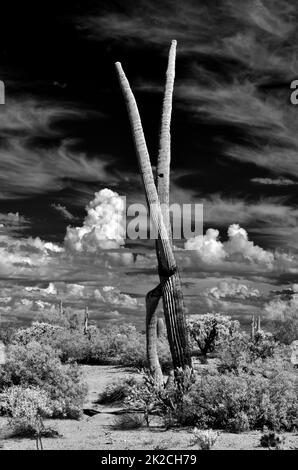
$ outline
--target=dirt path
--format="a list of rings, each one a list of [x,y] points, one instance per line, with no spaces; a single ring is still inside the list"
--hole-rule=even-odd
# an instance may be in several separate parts
[[[145,428],[129,431],[121,431],[113,429],[114,415],[105,413],[101,413],[91,417],[84,416],[80,421],[66,420],[50,420],[48,424],[52,426],[61,434],[61,438],[51,438],[43,439],[44,449],[92,449],[102,450],[125,449],[172,450],[187,449],[192,450],[190,443],[192,436],[188,429],[164,431],[159,428],[153,428],[149,430]],[[132,372],[114,367],[108,366],[82,366],[89,389],[85,407],[104,411],[104,407],[94,403],[107,384],[112,380],[132,374]],[[214,449],[260,449],[259,445],[260,435],[259,431],[239,434],[220,433]],[[16,449],[35,450],[35,442],[30,439],[10,439],[1,440],[0,447],[4,450]],[[286,433],[286,448],[298,448],[298,435]],[[6,425],[6,418],[0,418],[0,429]]]
[[[84,379],[88,386],[88,393],[85,406],[97,409],[101,409],[104,407],[95,404],[99,396],[105,389],[108,384],[113,381],[124,379],[125,377],[137,375],[133,370],[120,368],[115,366],[83,366]]]

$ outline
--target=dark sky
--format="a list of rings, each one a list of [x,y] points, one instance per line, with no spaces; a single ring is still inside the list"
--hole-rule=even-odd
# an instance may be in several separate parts
[[[186,272],[196,272],[195,277],[237,277],[256,282],[294,282],[297,270],[297,203],[298,165],[297,108],[290,103],[290,82],[298,76],[298,8],[294,0],[211,0],[116,1],[38,1],[16,2],[12,0],[1,8],[0,53],[0,78],[6,84],[6,104],[0,106],[0,222],[3,226],[1,249],[4,279],[28,277],[32,282],[39,276],[46,281],[54,279],[73,279],[77,261],[74,254],[62,262],[49,258],[47,267],[27,270],[31,252],[37,249],[35,239],[39,236],[41,243],[54,242],[64,251],[66,226],[85,226],[86,206],[102,188],[108,188],[132,202],[144,199],[125,108],[116,78],[114,63],[120,60],[129,79],[139,106],[152,162],[155,165],[161,104],[168,50],[172,39],[178,40],[172,131],[172,202],[204,203],[204,229],[214,229],[204,238],[203,248],[198,243],[196,256],[184,264]],[[86,279],[96,275],[86,261]],[[9,255],[17,256],[20,249],[22,259],[9,261]],[[145,260],[134,269],[144,271]],[[228,230],[233,223],[239,225],[238,230]],[[126,288],[134,284],[129,277]]]
[[[213,2],[215,6],[208,9],[209,15],[215,15],[202,33],[202,45],[195,23],[186,24],[194,8],[201,22],[200,9],[193,6],[199,3],[203,6],[209,2],[187,2],[182,9],[178,2],[165,2],[170,8],[167,18],[162,18],[163,8],[142,1],[144,9],[133,7],[134,2],[85,2],[12,2],[5,7],[1,39],[1,61],[7,96],[7,106],[13,98],[18,102],[31,98],[37,107],[42,102],[49,108],[60,107],[51,118],[51,128],[57,132],[49,133],[41,128],[27,136],[30,146],[56,149],[63,139],[67,139],[72,150],[86,154],[88,158],[98,158],[106,162],[108,170],[123,190],[120,180],[114,173],[136,172],[136,163],[125,112],[114,70],[114,62],[120,59],[134,88],[141,112],[152,160],[155,160],[164,74],[168,47],[174,33],[181,38],[178,44],[176,91],[172,129],[173,141],[173,175],[179,188],[193,191],[195,197],[219,195],[224,198],[235,198],[258,204],[263,197],[284,199],[295,204],[297,175],[285,167],[277,175],[292,180],[293,184],[261,184],[255,182],[255,178],[276,178],[275,165],[257,165],[251,153],[260,147],[274,145],[268,138],[268,133],[273,133],[270,112],[271,101],[289,111],[289,83],[294,76],[295,64],[288,63],[288,69],[281,68],[279,60],[284,59],[276,44],[270,65],[255,64],[256,57],[250,58],[251,64],[243,60],[240,41],[261,40],[266,37],[268,50],[277,39],[266,31],[257,31],[258,25],[247,25],[247,38],[238,36],[244,25],[227,13],[227,2]],[[20,210],[34,216],[47,210],[47,201],[58,202],[65,200],[80,212],[81,205],[73,193],[72,178],[62,174],[58,192],[44,189],[32,203],[31,197],[34,191],[19,191],[20,195],[29,197],[30,201],[15,201],[16,194],[1,201],[1,210]],[[223,41],[236,37],[233,51],[223,53],[213,43],[223,20],[226,31],[222,29]],[[80,180],[80,175],[76,175],[74,187],[85,189],[86,180],[98,186],[100,177],[94,173],[94,182],[89,174]],[[216,94],[222,85],[228,96],[221,98],[223,102],[213,103],[213,97],[208,101],[208,89]],[[245,158],[233,158],[233,152],[243,147],[249,155]],[[284,38],[278,38],[284,49],[289,48]],[[249,115],[245,117],[245,99],[250,109],[246,109]],[[263,122],[268,112],[268,124]],[[151,27],[153,40],[148,36]],[[255,103],[249,103],[250,95]],[[11,184],[10,194],[15,192]],[[268,109],[257,109],[262,105]]]

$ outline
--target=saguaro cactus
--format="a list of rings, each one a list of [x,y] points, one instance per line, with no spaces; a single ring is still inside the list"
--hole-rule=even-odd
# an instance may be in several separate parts
[[[128,81],[120,63],[115,63],[121,89],[126,103],[141,175],[143,182],[148,206],[158,234],[156,245],[160,283],[157,287],[148,293],[146,297],[146,308],[147,352],[151,370],[157,380],[161,380],[162,376],[156,348],[157,324],[156,309],[161,296],[162,297],[168,337],[174,368],[191,366],[191,359],[185,318],[181,283],[172,247],[168,205],[169,201],[170,149],[170,127],[173,89],[175,70],[175,59],[176,41],[173,41],[170,50],[161,124],[159,153],[157,169],[157,189],[154,179],[148,151],[137,105]]]
[[[164,323],[163,318],[159,317],[157,321],[157,337],[160,338],[164,335],[165,330],[165,326]]]
[[[255,320],[255,316],[253,315],[251,319],[251,339],[254,340],[255,338],[256,333],[259,333],[261,330],[261,319],[259,315],[257,320]]]
[[[251,339],[254,340],[255,334],[255,317],[256,316],[252,315],[251,320]]]
[[[171,135],[170,131],[172,110],[172,105],[175,75],[176,48],[177,42],[173,39],[169,53],[168,65],[167,69],[163,103],[159,141],[159,147],[157,167],[156,178],[158,194],[162,209],[164,222],[169,234],[169,238],[171,241],[171,231],[169,215],[169,200],[170,178],[171,145]]]
[[[160,299],[162,295],[161,285],[159,285],[155,288],[146,295],[146,333],[147,357],[149,365],[150,370],[155,379],[157,383],[162,383],[163,379],[163,375],[158,356],[157,346],[158,328],[157,330],[158,322],[158,318],[156,310]]]
[[[63,306],[63,302],[61,298],[59,301],[59,311],[60,315],[63,315],[65,312]]]
[[[84,323],[84,335],[87,335],[88,331],[89,316],[89,312],[87,304],[85,308]]]

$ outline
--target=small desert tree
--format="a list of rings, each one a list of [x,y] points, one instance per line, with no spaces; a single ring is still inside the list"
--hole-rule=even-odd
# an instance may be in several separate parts
[[[298,294],[295,294],[290,297],[285,299],[279,297],[274,299],[266,305],[265,310],[267,314],[267,318],[273,323],[274,337],[279,341],[286,344],[289,344],[293,341],[298,339]]]
[[[239,330],[240,325],[238,321],[233,321],[229,316],[225,316],[218,314],[208,314],[202,315],[196,320],[189,323],[189,329],[191,338],[203,356],[205,361],[207,357],[207,354],[213,352],[217,347],[236,334]]]
[[[38,387],[13,386],[8,388],[0,394],[0,406],[3,412],[9,415],[8,424],[12,430],[14,435],[19,436],[29,436],[35,438],[37,450],[43,450],[42,437],[46,430],[44,419],[52,417],[53,411],[51,400],[47,392]]]

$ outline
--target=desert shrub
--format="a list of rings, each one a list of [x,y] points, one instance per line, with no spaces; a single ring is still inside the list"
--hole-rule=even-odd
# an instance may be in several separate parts
[[[235,432],[245,431],[251,429],[262,429],[265,425],[270,429],[292,430],[296,424],[298,416],[298,410],[296,405],[298,397],[297,384],[297,377],[292,373],[281,370],[275,370],[270,374],[252,373],[241,372],[236,375],[234,373],[207,375],[201,377],[191,392],[191,397],[197,411],[197,425],[204,428],[223,429]]]
[[[98,334],[94,334],[92,337],[85,335],[81,332],[76,330],[69,330],[63,329],[56,338],[53,346],[60,351],[60,357],[63,363],[72,360],[73,360],[80,364],[105,364],[106,355],[105,344],[103,340],[101,340]]]
[[[83,334],[83,329],[74,328],[58,325],[54,319],[52,323],[38,322],[33,322],[31,326],[27,328],[21,328],[17,330],[12,334],[10,342],[14,344],[21,344],[26,345],[30,342],[34,341],[50,346],[59,351],[60,358],[62,362],[75,361],[80,364],[110,364],[128,366],[132,366],[141,368],[147,366],[146,347],[146,339],[144,334],[140,332],[132,325],[109,325],[103,329],[99,329],[93,325],[89,326],[87,334]],[[166,371],[171,365],[171,357],[167,340],[165,336],[161,336],[158,340],[158,350],[161,364]]]
[[[249,369],[258,359],[265,360],[268,358],[272,358],[276,355],[280,354],[279,345],[275,340],[271,333],[267,333],[260,329],[255,335],[253,339],[243,332],[238,331],[229,338],[228,341],[223,342],[219,347],[217,356],[220,361],[218,368],[219,372],[235,371],[234,372],[243,370],[245,371]]]
[[[277,349],[273,357],[269,357],[264,359],[258,358],[253,361],[247,362],[245,368],[238,371],[239,372],[244,372],[248,374],[256,376],[258,375],[262,376],[266,378],[273,378],[279,373],[283,372],[287,373],[294,378],[298,378],[297,373],[290,362],[288,358],[284,353],[283,349]]]
[[[41,436],[49,436],[58,434],[53,429],[45,426],[44,419],[52,417],[53,413],[53,409],[52,402],[47,392],[37,387],[31,387],[13,386],[4,390],[0,395],[0,406],[4,413],[9,416],[8,425],[11,430],[13,436],[24,437],[36,437],[37,449],[42,448]]]
[[[85,363],[89,364],[96,361],[104,352],[104,345],[100,348],[99,341],[94,349],[94,341],[91,340],[94,338],[94,328],[98,333],[98,330],[94,327],[90,328],[90,336],[85,335],[80,330],[68,328],[54,324],[37,322],[33,322],[31,326],[27,328],[23,328],[16,330],[12,337],[10,342],[13,344],[19,344],[26,345],[30,342],[35,341],[41,344],[49,345],[59,351],[60,359],[64,362],[71,360],[81,363]]]
[[[0,390],[14,385],[39,387],[46,391],[51,399],[54,407],[53,417],[62,417],[77,418],[80,416],[83,402],[86,392],[86,387],[81,381],[81,373],[76,364],[71,364],[63,365],[60,360],[58,352],[47,345],[42,345],[36,342],[31,342],[26,345],[10,345],[7,350],[6,361],[0,368]]]
[[[114,343],[112,346],[111,355],[116,354],[114,356],[119,364],[125,366],[130,366],[143,367],[147,364],[146,350],[145,337],[138,333],[136,334],[132,334],[128,336],[120,337],[114,339]]]
[[[145,373],[144,377],[142,382],[133,384],[129,389],[124,401],[124,405],[129,408],[133,408],[137,410],[142,413],[147,426],[148,428],[150,425],[150,416],[154,408],[158,408],[159,402],[159,387],[157,387],[152,378],[149,374]]]
[[[39,322],[33,322],[31,326],[27,328],[21,328],[16,330],[9,341],[13,344],[19,344],[26,345],[33,341],[40,343],[53,344],[58,336],[63,330],[63,328],[59,326],[47,323]]]
[[[223,343],[225,343],[229,340],[239,331],[240,325],[238,321],[231,320],[230,317],[217,314],[207,314],[205,315],[201,315],[200,318],[189,323],[189,328],[190,336],[194,344],[199,350],[202,355],[206,358],[207,354],[213,352]]]
[[[275,351],[277,346],[277,342],[276,342],[272,333],[263,331],[264,330],[259,330],[254,334],[254,339],[249,341],[249,349],[251,360],[257,359],[258,358],[265,359],[269,357],[273,357]]]
[[[218,370],[222,373],[230,371],[234,371],[235,372],[246,368],[248,362],[250,361],[249,338],[247,334],[240,332],[236,332],[238,333],[232,336],[223,346],[219,348],[218,354],[218,358],[220,362],[218,366]]]
[[[83,330],[84,320],[84,312],[73,311],[67,308],[60,311],[59,309],[55,310],[49,310],[51,311],[44,310],[43,312],[39,312],[36,317],[36,321],[43,323],[49,323],[47,324],[57,325],[67,329],[72,329]]]
[[[2,323],[1,325],[0,332],[0,342],[2,341],[4,345],[8,345],[11,341],[11,340],[14,335],[16,331],[16,327],[12,326],[9,324]]]
[[[98,329],[95,327],[89,328],[87,336],[78,331],[63,330],[59,335],[53,346],[61,351],[61,358],[64,362],[69,359],[73,359],[82,364],[110,364],[128,366],[132,366],[142,368],[147,364],[145,335],[137,331],[133,325],[110,325],[103,329]],[[158,340],[158,348],[161,365],[167,368],[171,362],[169,349],[166,338],[163,337]]]
[[[284,297],[280,296],[274,299],[266,305],[265,309],[267,314],[268,319],[272,321],[273,331],[274,337],[279,341],[286,344],[290,344],[294,340],[298,339],[298,294],[293,295]]]
[[[280,342],[288,345],[292,343],[294,341],[298,339],[298,319],[297,319],[288,318],[281,321],[282,320],[276,320],[272,322],[273,324],[273,334],[276,340]]]
[[[124,399],[128,397],[130,392],[132,388],[138,384],[138,383],[135,377],[127,377],[123,379],[118,379],[108,384],[105,389],[100,395],[96,403],[103,404],[108,404],[116,402],[124,401]]]
[[[64,362],[71,360],[84,364],[97,364],[106,363],[108,355],[107,343],[104,337],[100,335],[99,330],[95,327],[90,328],[90,334],[84,336],[83,332],[75,328],[67,328],[54,324],[33,322],[31,326],[27,328],[17,330],[13,336],[11,342],[15,344],[21,344],[25,345],[35,340],[41,344],[47,344],[59,351],[60,359]]]
[[[128,430],[137,429],[143,426],[144,424],[144,419],[142,415],[134,413],[133,414],[129,413],[126,413],[115,417],[113,425],[115,429],[120,430]]]
[[[270,431],[272,432],[266,432],[261,436],[260,441],[260,447],[264,447],[269,449],[274,448],[278,450],[282,449],[283,446],[285,441],[285,437],[280,436],[274,432]]]
[[[101,335],[106,335],[107,349],[110,357],[114,357],[118,364],[125,366],[133,366],[142,368],[147,366],[146,341],[145,335],[137,331],[135,327],[131,325],[128,325],[123,327],[119,327],[119,333],[113,327],[111,331],[104,330]],[[171,357],[168,342],[166,337],[160,337],[157,341],[158,352],[160,363],[163,368],[168,368],[171,363]]]
[[[82,364],[113,364],[129,366],[132,365],[141,367],[146,359],[145,350],[144,339],[141,334],[136,331],[128,330],[126,334],[121,328],[113,327],[100,330],[94,327],[88,332],[87,336],[78,331],[63,330],[54,343],[55,347],[61,351],[61,359],[65,361],[72,359]]]
[[[249,400],[250,400],[247,377],[237,377],[233,374],[216,375],[206,375],[198,380],[198,384],[191,392],[191,397],[196,409],[196,425],[202,428],[222,429],[235,432],[250,430],[250,425],[247,413],[250,406]]]
[[[113,327],[100,330],[93,326],[89,328],[87,336],[83,332],[76,328],[65,327],[55,324],[34,322],[30,327],[17,330],[12,337],[11,342],[14,344],[21,344],[26,345],[30,342],[34,341],[52,346],[55,349],[59,350],[60,359],[64,362],[72,360],[82,364],[104,364],[113,363],[117,364],[143,366],[145,358],[145,346],[142,344],[143,336],[134,329],[129,327]]]
[[[143,378],[142,382],[138,383],[131,388],[125,402],[128,407],[132,407],[143,413],[147,426],[149,426],[152,413],[162,415],[164,423],[167,428],[179,425],[192,425],[194,421],[194,409],[188,395],[188,393],[192,386],[194,378],[192,371],[188,368],[185,371],[177,370],[176,380],[170,380],[162,385],[157,385],[149,372],[143,370]]]
[[[134,365],[140,367],[144,366],[146,362],[145,336],[136,330],[135,326],[130,324],[124,325],[109,325],[105,328],[100,330],[100,336],[105,344],[106,355],[111,359],[118,364],[128,366]]]
[[[210,450],[216,442],[218,435],[217,433],[211,430],[199,430],[195,427],[192,431],[192,434],[191,445],[195,445],[201,450]]]
[[[173,376],[165,385],[161,390],[157,389],[159,404],[159,408],[163,416],[166,427],[185,426],[190,426],[194,424],[196,417],[196,411],[190,398],[190,393],[196,381],[196,377],[192,369],[188,368],[184,369],[176,369],[175,377]]]
[[[257,429],[261,429],[265,426],[272,430],[292,430],[297,426],[298,414],[297,401],[298,397],[297,376],[292,370],[283,370],[283,364],[269,359],[265,361],[260,359],[254,369],[246,371],[240,370],[237,374],[230,372],[223,374],[216,372],[199,375],[192,374],[189,370],[180,371],[176,379],[166,385],[157,387],[149,376],[145,376],[143,382],[133,387],[125,401],[132,407],[143,411],[146,421],[150,422],[150,414],[158,412],[167,427],[180,426],[196,426],[202,429],[221,429],[233,432],[239,432]]]

